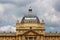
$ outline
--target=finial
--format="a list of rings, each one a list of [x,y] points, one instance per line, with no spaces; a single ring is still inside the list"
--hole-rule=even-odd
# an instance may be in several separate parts
[[[44,22],[43,18],[42,21],[43,22]]]
[[[29,10],[30,11],[32,12],[32,9],[30,5]]]
[[[57,34],[57,31],[56,32]]]
[[[19,20],[17,18],[17,23],[19,23]]]
[[[51,32],[50,31],[50,33],[51,33]]]

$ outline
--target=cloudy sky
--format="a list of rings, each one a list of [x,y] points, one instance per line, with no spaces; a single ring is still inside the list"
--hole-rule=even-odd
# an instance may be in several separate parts
[[[33,10],[33,14],[38,14],[36,15],[40,18],[38,19],[44,19],[45,20],[45,24],[46,32],[51,32],[49,31],[53,32],[57,32],[56,31],[60,32],[60,0],[0,0],[0,31],[8,31],[8,30],[13,32],[17,31],[14,29],[16,29],[16,25],[14,24],[16,24],[16,20],[19,19],[20,19],[21,22],[22,17],[29,12],[28,11],[29,6],[31,6]]]

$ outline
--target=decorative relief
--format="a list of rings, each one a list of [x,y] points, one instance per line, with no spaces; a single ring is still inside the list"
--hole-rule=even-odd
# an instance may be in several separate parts
[[[24,27],[18,27],[21,28],[26,28]]]

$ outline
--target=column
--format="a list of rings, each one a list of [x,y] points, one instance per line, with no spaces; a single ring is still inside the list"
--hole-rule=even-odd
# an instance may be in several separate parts
[[[29,40],[29,36],[28,39]]]
[[[32,37],[32,40],[34,40],[34,37]]]
[[[25,40],[25,36],[22,36],[22,40]]]
[[[43,40],[43,36],[41,36],[41,40]]]
[[[21,40],[21,36],[19,36],[19,40]]]
[[[38,37],[37,35],[37,39],[35,40],[41,40],[39,35]]]

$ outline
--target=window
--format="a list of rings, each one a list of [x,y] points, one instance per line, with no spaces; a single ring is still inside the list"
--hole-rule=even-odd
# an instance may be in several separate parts
[[[33,37],[29,37],[29,40],[33,40]]]
[[[36,40],[36,37],[34,37],[34,40]]]
[[[26,40],[28,40],[28,37],[25,37]]]
[[[36,37],[25,37],[26,40],[36,40]]]

